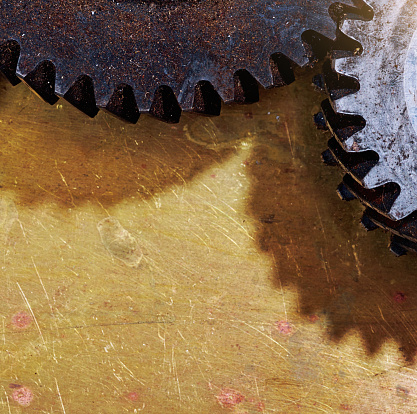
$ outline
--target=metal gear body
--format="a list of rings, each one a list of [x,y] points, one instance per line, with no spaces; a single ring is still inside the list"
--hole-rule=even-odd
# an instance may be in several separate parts
[[[417,28],[417,6],[415,2],[404,0],[391,1],[385,0],[374,0],[370,2],[376,16],[371,22],[346,21],[342,28],[345,34],[358,40],[363,45],[363,54],[359,57],[351,57],[335,60],[334,67],[337,72],[358,79],[360,83],[360,91],[335,101],[333,105],[336,112],[360,115],[367,121],[365,127],[343,142],[344,149],[353,152],[373,150],[378,154],[379,159],[376,165],[365,175],[361,181],[365,188],[375,188],[390,182],[397,183],[400,187],[400,192],[387,213],[394,220],[402,219],[417,209],[417,116],[417,77],[415,78],[417,67],[417,53],[415,32]]]
[[[309,61],[302,39],[302,34],[309,29],[333,40],[336,36],[336,16],[328,13],[333,0],[225,0],[177,0],[152,2],[147,0],[99,0],[92,2],[84,0],[69,0],[64,2],[55,0],[3,0],[0,4],[0,21],[1,67],[5,73],[16,71],[17,76],[25,81],[50,103],[55,102],[54,95],[63,96],[92,117],[97,113],[96,107],[108,109],[118,114],[121,110],[114,107],[124,105],[125,118],[135,123],[140,112],[155,112],[159,95],[175,97],[179,105],[176,111],[196,109],[200,112],[217,114],[220,101],[229,102],[236,99],[236,83],[259,83],[266,88],[286,81],[280,75],[277,61],[270,58],[279,53],[301,66]],[[214,109],[204,108],[204,100],[209,95],[216,104]],[[364,3],[360,0],[348,0],[343,3],[352,8]],[[200,81],[205,81],[204,88],[196,89]],[[195,95],[202,95],[203,104],[196,103],[201,96]],[[13,57],[17,49],[18,61]],[[245,101],[257,100],[255,96]]]
[[[324,66],[323,84],[331,100],[323,102],[323,114],[334,136],[329,142],[329,151],[324,153],[324,159],[331,163],[336,159],[347,172],[338,194],[348,200],[357,197],[367,206],[362,222],[369,231],[379,226],[393,233],[391,248],[396,254],[402,254],[407,250],[417,251],[417,61],[417,4],[409,0],[368,0],[374,14],[372,21],[346,20],[341,27],[342,32],[362,45],[361,55],[334,59],[331,65]]]

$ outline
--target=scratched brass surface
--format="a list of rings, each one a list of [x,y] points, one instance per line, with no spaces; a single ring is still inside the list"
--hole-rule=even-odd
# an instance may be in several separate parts
[[[298,82],[286,88],[262,92],[260,105],[226,107],[218,119],[184,115],[179,125],[167,125],[143,115],[137,126],[128,125],[102,112],[92,121],[64,102],[49,108],[22,85],[12,88],[3,79],[0,84],[0,228],[1,260],[0,413],[339,413],[417,413],[416,329],[417,257],[412,255],[397,259],[387,252],[388,236],[381,231],[366,234],[357,224],[362,210],[357,202],[341,203],[334,191],[342,175],[337,168],[324,167],[319,158],[329,135],[314,129],[311,120],[322,98],[310,88],[311,71],[300,72]]]

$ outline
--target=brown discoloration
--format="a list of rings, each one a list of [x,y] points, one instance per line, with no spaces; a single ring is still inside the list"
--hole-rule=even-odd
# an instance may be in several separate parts
[[[410,317],[415,314],[410,298],[416,296],[415,279],[411,275],[402,279],[401,290],[407,293],[407,300],[402,302],[402,296],[396,297],[391,284],[393,274],[405,275],[415,258],[408,258],[399,263],[385,252],[386,242],[383,234],[378,232],[367,234],[349,220],[360,220],[361,210],[359,203],[337,203],[336,189],[341,177],[337,170],[323,166],[320,160],[320,153],[330,135],[315,130],[310,120],[300,121],[299,114],[310,111],[314,113],[310,106],[297,98],[303,82],[281,89],[283,107],[279,109],[281,120],[274,131],[266,127],[258,132],[251,157],[247,159],[246,170],[254,184],[251,190],[248,212],[259,223],[256,233],[256,239],[259,249],[269,255],[274,266],[273,281],[278,292],[290,286],[297,286],[299,293],[299,309],[304,315],[321,314],[330,338],[339,343],[351,329],[360,334],[368,354],[376,354],[386,340],[394,338],[401,347],[406,360],[411,361],[417,350],[413,329],[397,328],[407,324]],[[361,251],[357,252],[361,277],[366,276],[366,281],[355,282],[358,270],[352,244],[361,244]],[[296,140],[289,143],[285,121]],[[401,312],[393,311],[393,303],[401,303]],[[349,273],[356,277],[344,277]],[[317,108],[321,98],[317,97]]]
[[[12,91],[16,100],[22,102],[21,112],[12,116],[7,108],[3,107],[0,134],[10,139],[3,141],[0,156],[2,183],[2,190],[15,192],[17,203],[26,206],[42,203],[56,203],[65,208],[79,206],[87,202],[99,203],[106,208],[127,199],[145,200],[175,184],[183,184],[210,166],[224,161],[232,152],[231,148],[218,151],[206,149],[187,140],[182,126],[194,119],[192,115],[184,118],[183,123],[177,126],[168,126],[149,117],[143,117],[140,126],[129,125],[102,112],[94,121],[79,116],[77,111],[63,101],[59,102],[63,110],[46,106],[36,96],[28,95],[23,85]],[[23,136],[17,131],[22,128],[32,132]],[[27,106],[31,107],[30,111],[24,110]]]

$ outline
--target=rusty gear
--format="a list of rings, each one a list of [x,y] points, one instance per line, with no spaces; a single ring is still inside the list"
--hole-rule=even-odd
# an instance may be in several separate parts
[[[162,0],[153,2],[146,0],[67,0],[3,0],[0,5],[0,67],[10,80],[22,79],[50,104],[56,102],[57,96],[62,96],[89,115],[94,116],[101,107],[132,122],[136,122],[140,112],[149,112],[167,121],[176,122],[182,110],[190,110],[215,115],[219,113],[221,101],[253,102],[257,100],[257,82],[266,87],[288,83],[291,79],[291,64],[304,65],[310,60],[301,37],[308,31],[332,40],[336,39],[336,22],[341,14],[355,13],[356,8],[364,3],[360,0],[346,0],[344,6],[338,4],[332,5],[332,0]]]

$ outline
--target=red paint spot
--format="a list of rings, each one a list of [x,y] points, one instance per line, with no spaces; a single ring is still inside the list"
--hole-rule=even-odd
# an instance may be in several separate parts
[[[314,314],[313,314],[309,316],[309,321],[313,323],[317,322],[320,319],[318,315]]]
[[[232,408],[243,401],[245,398],[241,393],[235,390],[226,388],[222,390],[220,394],[216,397],[219,403],[225,408]]]
[[[147,169],[147,164],[141,164],[141,168],[143,169]]]
[[[16,401],[19,405],[24,406],[29,406],[32,401],[34,396],[32,391],[28,388],[23,386],[17,389],[12,393],[12,397],[14,401]]]
[[[280,334],[288,336],[292,334],[294,330],[292,325],[288,322],[283,320],[284,321],[279,321],[274,324],[276,329],[277,329]]]
[[[248,166],[249,165],[249,161],[245,160],[244,162],[243,160],[243,165]]]
[[[19,329],[26,329],[32,322],[32,316],[26,312],[25,311],[21,311],[12,316],[12,325]]]
[[[394,296],[393,298],[395,302],[400,303],[401,303],[405,302],[407,298],[405,294],[402,292],[397,292]]]
[[[351,410],[351,407],[347,404],[340,404],[340,408],[344,410]]]
[[[211,178],[216,178],[216,174],[211,174]]]
[[[131,401],[138,401],[139,399],[139,394],[136,392],[130,392],[127,396],[127,398]]]
[[[260,412],[264,412],[265,408],[265,406],[264,402],[260,401],[261,402],[258,402],[257,406],[257,410]]]

